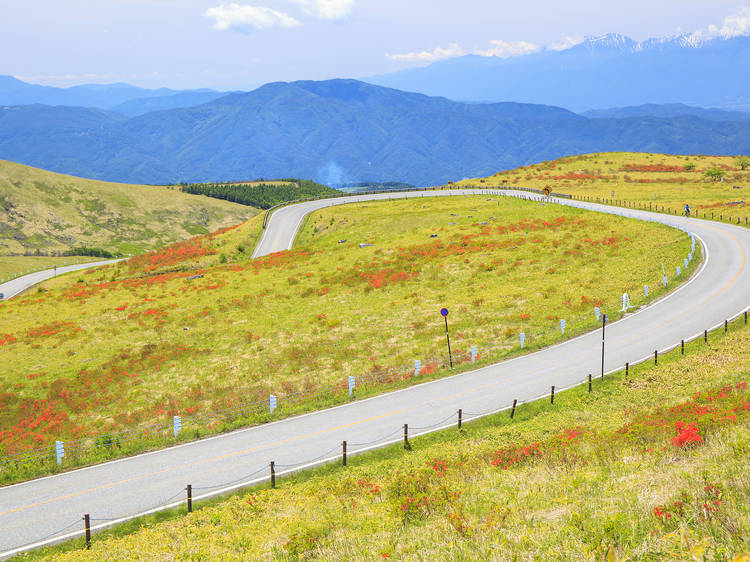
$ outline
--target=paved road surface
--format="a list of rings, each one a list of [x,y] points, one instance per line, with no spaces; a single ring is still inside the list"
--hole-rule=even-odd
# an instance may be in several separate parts
[[[4,283],[0,284],[0,294],[4,295],[3,299],[7,300],[19,294],[33,286],[56,276],[75,271],[86,269],[120,261],[121,260],[106,260],[66,266],[61,266],[54,269],[43,270],[20,277]]]
[[[269,460],[276,461],[279,473],[289,469],[292,464],[337,456],[343,439],[349,442],[349,452],[365,449],[374,441],[382,443],[399,439],[404,422],[416,433],[426,426],[454,423],[457,409],[463,408],[465,415],[509,406],[513,399],[529,400],[548,393],[551,384],[561,389],[580,382],[587,374],[600,372],[600,333],[596,331],[547,349],[470,372],[349,404],[147,454],[0,489],[0,556],[39,541],[52,534],[55,539],[82,533],[81,514],[90,513],[95,526],[147,511],[155,506],[182,499],[186,484],[193,484],[195,497],[267,477]],[[750,230],[724,224],[625,210],[628,215],[686,227],[703,241],[708,260],[688,284],[653,305],[608,326],[606,370],[620,368],[627,361],[632,363],[720,323],[745,309],[750,301],[750,270],[745,261],[750,252]],[[315,208],[363,199],[356,197],[289,206],[276,211],[261,242],[258,254],[289,247],[305,213]],[[611,208],[571,201],[561,201],[568,204],[611,212]],[[367,199],[428,195],[411,193],[373,196]],[[71,523],[65,532],[55,533]]]

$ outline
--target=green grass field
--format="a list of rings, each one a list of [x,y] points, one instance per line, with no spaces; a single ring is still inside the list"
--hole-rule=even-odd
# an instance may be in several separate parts
[[[7,279],[16,275],[20,276],[29,273],[52,268],[56,265],[59,267],[66,265],[96,261],[101,261],[101,258],[78,256],[53,257],[41,256],[4,256],[0,255],[0,282],[4,282]]]
[[[559,394],[552,406],[546,399],[519,407],[512,421],[506,412],[413,440],[409,452],[397,445],[349,459],[347,468],[334,464],[281,479],[274,491],[263,485],[219,501],[200,503],[196,512],[185,516],[183,509],[135,521],[95,538],[91,551],[82,550],[82,539],[28,555],[29,559],[87,560],[178,559],[473,560],[727,560],[745,562],[750,554],[750,475],[746,464],[750,453],[749,330],[739,319],[727,335],[712,334],[708,345],[699,340],[688,344],[685,358],[677,350],[660,358],[659,367],[649,362],[632,369],[628,378],[622,373],[595,382],[592,394],[584,386]]]
[[[736,157],[723,157],[699,155],[690,156],[640,153],[598,153],[569,157],[501,172],[489,177],[456,182],[456,186],[496,187],[506,185],[524,186],[539,189],[549,186],[553,191],[602,200],[628,201],[680,213],[686,204],[690,204],[692,212],[708,218],[740,219],[743,223],[750,215],[750,167],[745,170],[740,168]],[[715,181],[705,176],[705,172],[712,169],[724,172],[724,181]]]
[[[59,174],[0,160],[0,254],[22,254],[26,251],[58,252],[83,245],[123,254],[135,254],[239,223],[255,215],[259,211],[249,207],[202,196],[188,195],[175,188],[121,184],[85,179]]]
[[[389,384],[358,389],[364,395],[416,382],[409,374],[415,358],[425,365],[419,379],[447,374],[440,307],[449,307],[454,353],[458,356],[478,345],[480,365],[519,353],[519,333],[527,334],[527,352],[595,327],[594,306],[608,307],[616,318],[622,293],[627,290],[635,307],[646,302],[642,285],[651,285],[651,298],[660,295],[661,263],[670,271],[689,253],[690,243],[684,233],[661,226],[564,207],[497,198],[456,197],[350,205],[320,211],[310,218],[295,250],[250,260],[262,217],[216,235],[199,237],[109,267],[53,280],[23,297],[0,304],[0,354],[9,368],[0,373],[0,453],[5,454],[80,437],[93,437],[190,414],[210,412],[280,395],[279,417],[346,400],[343,394],[292,406],[284,403],[284,395],[344,382],[348,374],[358,376],[406,366]],[[268,413],[226,424],[216,423],[186,432],[183,439],[270,419]],[[172,441],[163,439],[105,452],[115,456]],[[30,476],[34,473],[13,474],[5,470],[0,475],[6,481]],[[559,319],[567,319],[567,334],[561,335]],[[98,459],[74,458],[70,462],[91,462]],[[359,242],[375,244],[360,249]]]

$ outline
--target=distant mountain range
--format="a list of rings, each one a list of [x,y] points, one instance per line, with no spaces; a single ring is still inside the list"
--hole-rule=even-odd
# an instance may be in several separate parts
[[[122,83],[105,85],[89,84],[65,88],[60,88],[27,83],[10,76],[0,76],[0,105],[24,105],[33,104],[60,105],[111,109],[129,116],[139,115],[150,111],[181,108],[205,103],[226,95],[226,92],[218,92],[206,89],[181,91],[164,88],[149,90]]]
[[[84,177],[140,183],[194,182],[224,180],[245,180],[260,177],[305,177],[327,184],[399,181],[420,185],[436,184],[465,177],[485,176],[500,170],[572,154],[617,150],[681,153],[750,154],[750,127],[747,122],[714,120],[692,115],[669,117],[588,118],[557,107],[514,103],[469,104],[381,87],[353,80],[333,80],[321,82],[270,83],[250,93],[230,94],[198,106],[154,112],[130,118],[113,111],[60,106],[34,105],[0,107],[0,158]]]
[[[562,51],[544,50],[536,53],[508,58],[469,55],[434,63],[429,66],[364,79],[369,83],[458,100],[490,102],[510,101],[556,105],[575,111],[646,104],[665,104],[682,103],[697,106],[750,111],[750,75],[745,70],[750,67],[750,36],[704,39],[697,35],[688,35],[637,42],[621,34],[610,34],[599,37],[589,37],[584,42]]]
[[[712,121],[733,121],[750,123],[750,113],[737,111],[730,111],[718,109],[707,109],[679,103],[675,104],[646,104],[638,106],[602,109],[585,111],[581,115],[592,118],[611,118],[652,117],[669,118],[685,116],[692,116]]]

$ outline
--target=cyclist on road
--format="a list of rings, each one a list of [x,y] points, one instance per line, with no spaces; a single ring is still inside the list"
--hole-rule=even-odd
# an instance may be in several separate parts
[[[689,217],[690,215],[690,209],[689,204],[685,204],[685,209],[684,213],[686,217]]]

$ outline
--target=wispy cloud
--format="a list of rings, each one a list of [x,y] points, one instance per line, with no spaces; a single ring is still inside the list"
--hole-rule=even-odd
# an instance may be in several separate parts
[[[540,51],[541,47],[532,43],[524,41],[508,42],[501,40],[491,40],[489,49],[476,51],[474,53],[482,56],[506,58],[534,53]]]
[[[568,49],[583,42],[584,38],[578,37],[566,36],[561,40],[555,43],[548,45],[547,49],[555,51],[560,51]]]
[[[262,30],[276,27],[289,28],[301,25],[300,21],[285,13],[266,7],[261,6],[243,5],[235,3],[231,3],[227,5],[223,4],[206,10],[202,16],[214,20],[214,29],[223,31],[231,29],[246,30]]]
[[[307,14],[320,19],[331,20],[339,20],[344,19],[350,15],[355,4],[356,0],[291,0],[300,5]]]
[[[471,51],[466,50],[457,43],[450,43],[446,46],[438,46],[429,50],[385,55],[393,61],[412,63],[430,63],[451,58],[460,57],[469,54],[474,54],[482,56],[506,58],[528,54],[540,51],[542,47],[526,41],[507,42],[502,40],[491,40],[488,48]]]
[[[430,63],[450,58],[454,58],[466,55],[468,53],[456,43],[451,43],[446,47],[438,46],[431,50],[398,54],[387,54],[386,56],[393,60],[401,62],[413,62]]]

